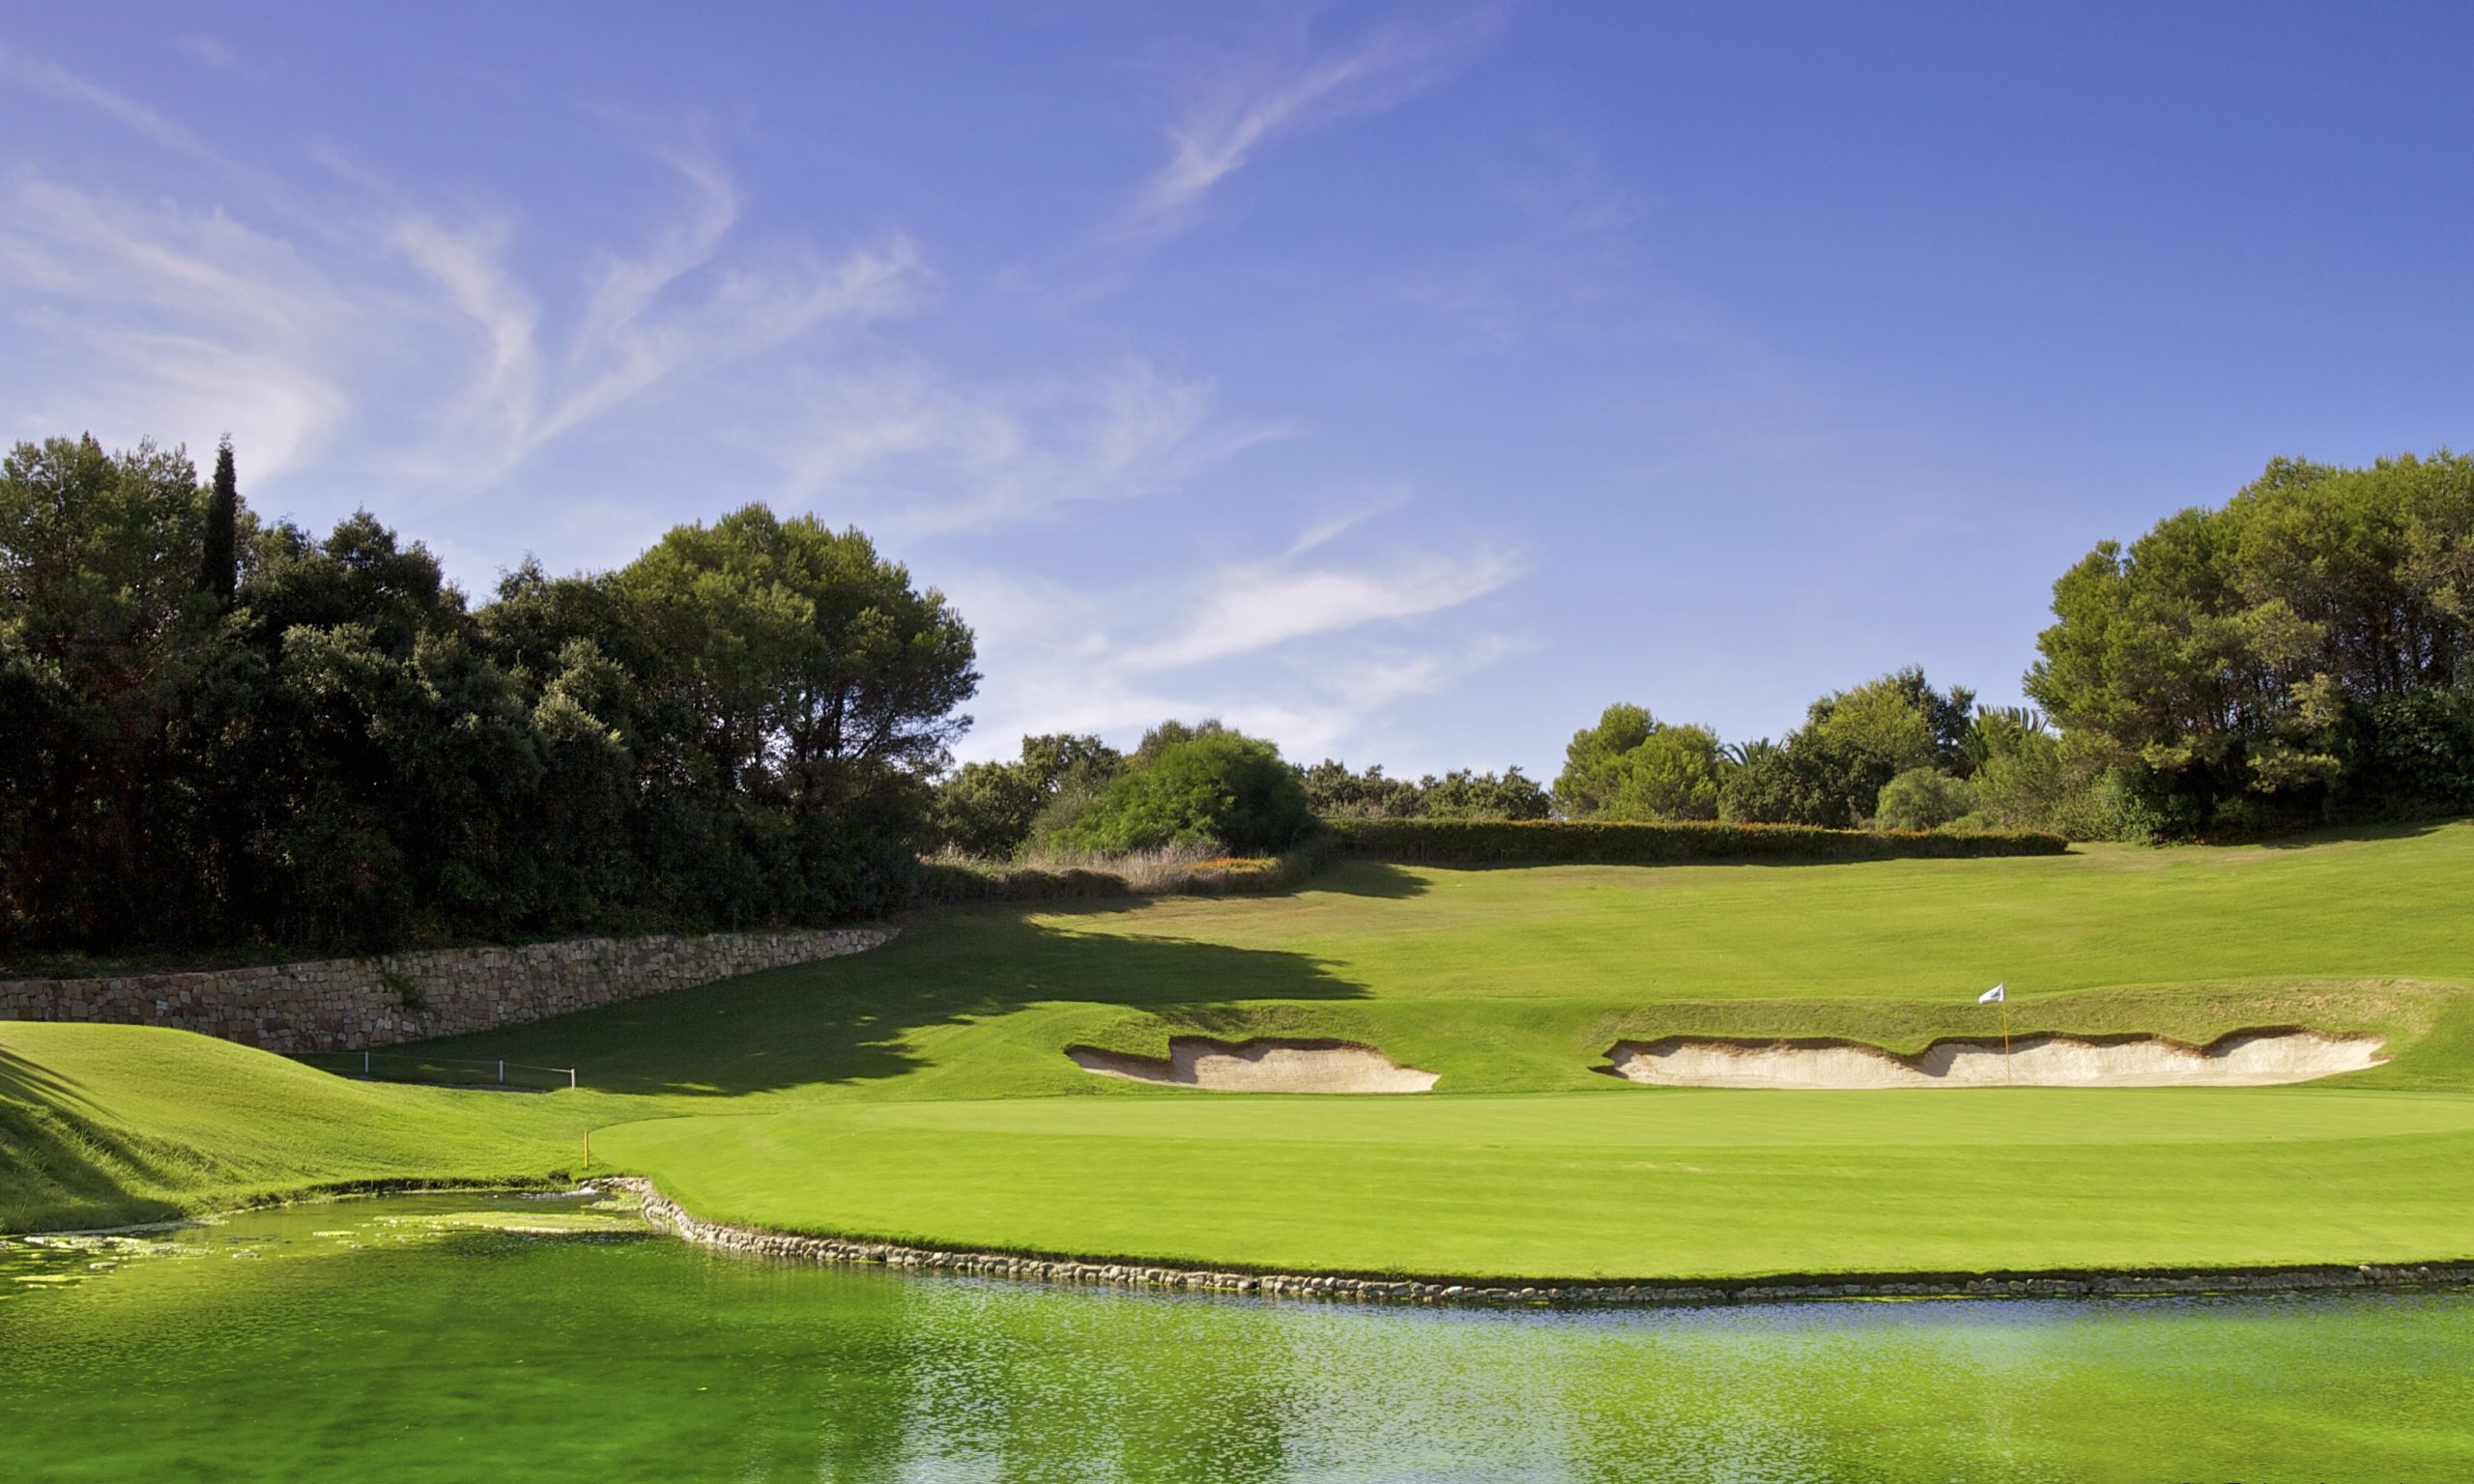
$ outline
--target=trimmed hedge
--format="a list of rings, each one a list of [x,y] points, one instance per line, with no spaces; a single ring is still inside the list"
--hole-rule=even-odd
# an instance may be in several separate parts
[[[1856,861],[1906,858],[1964,858],[2063,854],[2069,842],[2058,835],[2024,832],[1973,834],[1841,830],[1800,825],[1703,822],[1494,821],[1407,819],[1330,819],[1325,823],[1349,854],[1394,861],[1437,864],[1588,862],[1647,863],[1755,861]]]

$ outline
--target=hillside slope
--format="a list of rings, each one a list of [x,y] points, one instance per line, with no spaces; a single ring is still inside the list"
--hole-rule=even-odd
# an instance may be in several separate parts
[[[0,1232],[55,1229],[161,1219],[198,1209],[365,1181],[536,1181],[576,1165],[588,1099],[577,1096],[472,1094],[356,1082],[322,1073],[272,1054],[178,1030],[70,1024],[0,1024]]]

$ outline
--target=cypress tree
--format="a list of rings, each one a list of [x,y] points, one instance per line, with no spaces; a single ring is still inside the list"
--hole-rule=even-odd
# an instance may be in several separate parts
[[[223,610],[232,607],[237,588],[237,519],[239,503],[233,445],[228,434],[219,442],[204,536],[199,590],[212,594]]]

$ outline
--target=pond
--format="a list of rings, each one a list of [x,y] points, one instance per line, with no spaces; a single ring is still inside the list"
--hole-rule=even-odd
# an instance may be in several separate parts
[[[1310,1480],[1700,1481],[2460,1480],[2474,1476],[2474,1295],[2452,1293],[2045,1302],[1865,1302],[1607,1311],[1448,1311],[1085,1290],[778,1264],[715,1254],[649,1234],[591,1197],[401,1196],[263,1212],[136,1240],[0,1246],[0,1480]]]

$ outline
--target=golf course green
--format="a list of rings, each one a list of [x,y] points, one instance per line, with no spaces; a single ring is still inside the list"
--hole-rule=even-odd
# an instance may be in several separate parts
[[[2474,824],[2458,822],[2234,847],[2083,846],[2059,857],[1814,865],[1445,869],[1348,861],[1284,895],[976,907],[919,914],[882,950],[428,1045],[434,1052],[580,1068],[583,1090],[523,1097],[346,1083],[264,1055],[174,1033],[41,1024],[0,1027],[0,1113],[43,1135],[42,1159],[0,1172],[0,1227],[87,1224],[360,1181],[546,1179],[591,1171],[644,1174],[699,1216],[747,1225],[912,1242],[1278,1270],[1488,1277],[1669,1277],[2448,1262],[2474,1254]],[[1604,1072],[1610,1045],[1669,1036],[1840,1038],[1911,1053],[1938,1038],[1999,1036],[1998,1011],[1975,996],[2006,982],[2012,1033],[2151,1034],[2197,1045],[2237,1030],[2289,1026],[2383,1038],[2380,1066],[2295,1086],[1787,1092],[1644,1088]],[[1351,1097],[1224,1094],[1091,1075],[1064,1055],[1069,1046],[1161,1057],[1177,1036],[1347,1041],[1440,1076],[1430,1094]],[[174,1064],[190,1065],[199,1097],[163,1094]]]

